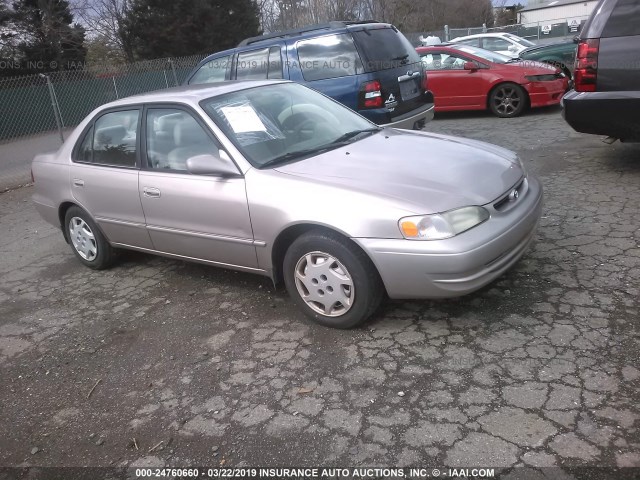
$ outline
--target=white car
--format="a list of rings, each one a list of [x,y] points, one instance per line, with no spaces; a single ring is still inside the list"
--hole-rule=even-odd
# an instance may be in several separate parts
[[[495,52],[514,58],[518,58],[519,54],[524,50],[535,45],[533,42],[515,35],[508,33],[485,33],[460,37],[451,40],[452,43],[457,43],[481,48]]]

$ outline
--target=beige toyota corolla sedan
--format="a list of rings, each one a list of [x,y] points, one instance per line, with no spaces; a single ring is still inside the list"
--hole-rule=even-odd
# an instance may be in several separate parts
[[[265,275],[285,284],[291,297],[309,317],[326,326],[348,328],[365,321],[376,309],[385,293],[392,298],[438,298],[464,295],[478,289],[500,276],[523,255],[534,234],[542,209],[542,189],[536,177],[528,175],[515,153],[481,142],[421,132],[381,128],[338,103],[306,87],[290,82],[248,81],[165,90],[112,102],[92,112],[77,128],[57,153],[34,158],[35,205],[45,220],[59,227],[79,261],[90,268],[103,269],[111,264],[116,249],[131,249]]]

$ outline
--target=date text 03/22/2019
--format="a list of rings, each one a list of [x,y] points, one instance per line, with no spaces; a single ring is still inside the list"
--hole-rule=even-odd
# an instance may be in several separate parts
[[[449,469],[427,468],[217,468],[206,467],[202,468],[139,468],[134,471],[137,478],[163,478],[167,477],[190,478],[220,478],[229,479],[234,478],[277,479],[288,478],[292,479],[315,478],[324,479],[347,478],[436,478],[440,477],[459,478],[491,478],[495,476],[495,470],[490,468],[472,468]]]

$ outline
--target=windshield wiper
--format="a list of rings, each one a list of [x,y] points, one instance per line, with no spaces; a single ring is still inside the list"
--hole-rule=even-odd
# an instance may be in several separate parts
[[[344,134],[327,144],[312,148],[285,153],[270,160],[262,164],[259,168],[263,169],[277,164],[281,164],[307,156],[320,153],[350,144],[349,140],[354,137],[360,134],[369,132],[373,133],[382,129],[378,127],[371,127],[373,128],[350,131]]]
[[[392,60],[400,60],[398,61],[406,60],[409,56],[409,54],[404,54],[406,55],[396,56],[398,57],[393,57]]]
[[[311,155],[334,149],[342,145],[339,144],[330,143],[332,144],[326,144],[318,147],[307,149],[290,152],[283,154],[272,159],[262,164],[259,168],[262,169],[278,164],[287,163],[287,162]]]
[[[372,128],[356,130],[348,132],[342,135],[331,142],[332,145],[337,143],[341,143],[346,141],[362,133],[366,133],[371,132],[371,133],[380,131],[382,129],[378,127],[372,127]]]

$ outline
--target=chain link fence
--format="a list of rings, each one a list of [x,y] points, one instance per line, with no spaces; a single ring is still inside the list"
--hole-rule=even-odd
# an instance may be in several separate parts
[[[463,28],[450,28],[445,25],[443,40],[451,40],[463,36],[485,33],[510,33],[535,42],[543,43],[547,41],[560,40],[577,35],[581,30],[588,17],[588,16],[574,17],[569,19],[565,18],[561,18],[542,22],[516,24],[500,27],[487,28],[486,26]]]
[[[0,143],[29,135],[65,129],[77,125],[89,113],[98,106],[120,98],[155,90],[179,86],[191,70],[204,56],[197,55],[188,57],[161,59],[128,64],[89,68],[82,70],[65,71],[20,77],[7,78],[0,81],[0,106],[2,113],[0,120]]]

